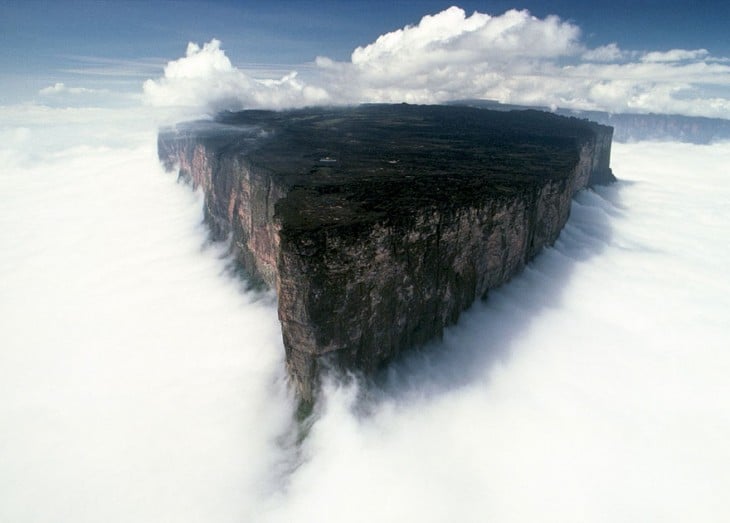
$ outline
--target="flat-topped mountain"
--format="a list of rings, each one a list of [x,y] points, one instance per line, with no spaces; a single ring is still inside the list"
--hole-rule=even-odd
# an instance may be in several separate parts
[[[158,152],[167,169],[179,168],[180,176],[205,191],[205,216],[216,239],[231,236],[237,260],[253,276],[276,290],[289,373],[305,400],[312,400],[323,359],[340,368],[371,373],[407,348],[440,336],[445,326],[456,322],[462,310],[519,271],[544,246],[553,243],[568,218],[573,193],[589,184],[613,181],[609,165],[612,128],[532,110],[504,112],[457,106],[415,106],[403,104],[333,108],[314,108],[280,112],[248,111],[221,114],[212,122],[192,122],[159,133]]]
[[[675,141],[699,144],[709,144],[730,139],[730,120],[726,118],[713,118],[675,114],[637,113],[611,113],[603,111],[560,108],[551,109],[547,107],[532,106],[532,107],[501,103],[493,100],[457,100],[450,104],[503,111],[533,109],[565,116],[581,118],[609,126],[614,128],[613,140],[619,142],[632,142],[644,140],[659,141]]]

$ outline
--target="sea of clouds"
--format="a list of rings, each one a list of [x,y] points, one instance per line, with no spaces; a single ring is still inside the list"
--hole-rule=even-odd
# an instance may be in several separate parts
[[[705,146],[662,143],[615,144],[613,166],[621,182],[579,194],[570,220],[555,246],[544,251],[521,275],[474,306],[440,342],[394,365],[375,387],[331,383],[305,439],[294,417],[295,403],[287,387],[274,296],[249,291],[231,271],[224,245],[209,244],[201,218],[201,198],[163,171],[155,158],[154,137],[129,126],[127,144],[119,136],[70,144],[74,124],[60,123],[39,133],[29,120],[24,128],[3,129],[0,211],[0,320],[3,337],[0,360],[0,520],[44,522],[149,521],[546,521],[722,521],[730,514],[725,494],[730,486],[730,354],[727,350],[730,285],[726,276],[730,223],[729,144]],[[110,122],[105,111],[94,124],[99,132]]]
[[[614,144],[612,166],[620,182],[580,193],[573,203],[571,218],[555,245],[545,251],[520,275],[475,305],[439,341],[396,362],[373,384],[328,382],[317,410],[304,424],[296,420],[296,401],[288,389],[274,295],[249,290],[232,269],[225,244],[210,244],[202,218],[202,198],[160,167],[155,150],[155,125],[175,116],[153,109],[175,93],[158,93],[185,79],[195,94],[196,71],[209,67],[206,79],[220,74],[222,94],[205,106],[184,100],[174,108],[201,112],[255,98],[265,82],[237,92],[240,71],[222,59],[188,69],[189,58],[223,51],[214,43],[189,47],[186,57],[168,64],[164,77],[145,83],[143,100],[124,108],[26,105],[0,107],[0,415],[0,522],[95,522],[490,521],[509,522],[726,521],[730,515],[730,350],[730,281],[727,277],[730,230],[730,143],[702,146],[671,143]],[[442,27],[439,16],[385,36],[353,53],[353,66],[409,43],[424,26],[433,34],[459,27],[459,12],[446,11],[454,20]],[[569,24],[550,18],[530,33],[537,41],[548,32],[570,45],[576,38]],[[309,96],[306,85],[293,76],[267,87]],[[644,56],[644,63],[695,59],[687,56]],[[490,20],[461,17],[475,32]],[[463,37],[446,35],[443,41],[456,48]]]

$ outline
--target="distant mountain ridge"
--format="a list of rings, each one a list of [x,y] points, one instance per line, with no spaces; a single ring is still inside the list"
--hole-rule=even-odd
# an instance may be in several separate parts
[[[708,144],[720,141],[730,140],[730,119],[685,116],[673,114],[664,114],[612,113],[601,111],[588,111],[559,108],[555,110],[542,106],[529,106],[506,104],[491,100],[459,100],[450,103],[454,105],[463,105],[495,110],[537,109],[565,116],[571,116],[587,119],[605,125],[614,126],[614,141],[623,142],[630,142],[643,140],[666,141],[677,141],[698,144]]]

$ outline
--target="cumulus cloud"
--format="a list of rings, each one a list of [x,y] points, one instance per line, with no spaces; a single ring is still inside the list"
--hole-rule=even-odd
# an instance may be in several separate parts
[[[297,72],[292,72],[277,80],[263,80],[252,78],[234,66],[221,48],[221,42],[214,39],[201,47],[193,42],[188,44],[185,57],[169,62],[165,68],[163,77],[156,80],[150,79],[144,82],[143,87],[145,101],[150,105],[157,106],[187,108],[200,108],[213,112],[225,109],[258,108],[284,108],[327,103],[329,99],[327,92],[323,88],[307,85],[297,78]]]
[[[730,117],[730,95],[720,94],[730,91],[730,65],[721,57],[712,57],[706,49],[641,52],[623,49],[616,43],[590,48],[582,41],[580,27],[553,15],[541,19],[524,10],[511,10],[497,16],[478,12],[468,15],[457,6],[426,16],[417,23],[383,34],[371,43],[354,49],[349,61],[338,61],[322,56],[315,58],[316,67],[305,83],[293,71],[278,80],[255,79],[232,64],[216,39],[203,45],[190,44],[185,57],[168,63],[162,78],[144,82],[145,98],[151,105],[201,107],[210,112],[217,110],[266,107],[275,109],[325,103],[395,102],[432,103],[469,98],[492,99],[502,102],[618,112],[664,112],[703,116]]]
[[[541,64],[545,61],[573,56],[579,52],[579,28],[554,16],[539,20],[527,11],[510,10],[499,17],[477,12],[469,16],[460,8],[452,7],[437,14],[426,16],[417,24],[382,35],[374,43],[354,50],[350,62],[338,63],[321,58],[316,62],[324,70],[333,89],[337,89],[338,97],[353,101],[400,101],[430,103],[459,98],[493,98],[509,102],[508,83],[514,74],[540,75]]]
[[[695,115],[730,116],[730,97],[706,99],[698,86],[712,85],[730,90],[730,67],[711,58],[706,50],[675,50],[642,54],[621,49],[614,43],[590,49],[580,41],[580,28],[553,15],[541,20],[524,11],[512,10],[496,17],[476,12],[468,17],[462,9],[453,7],[437,14],[424,17],[419,24],[385,34],[369,45],[355,49],[349,62],[337,62],[321,58],[317,62],[327,76],[330,88],[338,97],[356,101],[402,101],[432,103],[455,99],[478,98],[496,99],[502,102],[625,112],[677,112]]]
[[[476,12],[467,17],[463,9],[452,7],[440,13],[423,17],[418,25],[404,28],[381,36],[372,44],[356,48],[352,54],[352,64],[361,69],[381,69],[384,64],[394,70],[405,67],[407,72],[413,67],[446,65],[456,62],[482,62],[492,60],[508,61],[516,57],[552,57],[575,53],[577,49],[577,39],[580,33],[577,27],[554,16],[541,20],[530,15],[528,11],[511,10],[498,17]]]

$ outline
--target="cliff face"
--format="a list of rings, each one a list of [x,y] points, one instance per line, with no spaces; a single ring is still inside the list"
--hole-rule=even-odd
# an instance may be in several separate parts
[[[277,258],[279,251],[278,225],[274,219],[276,202],[284,196],[286,191],[265,169],[253,168],[247,160],[245,154],[260,137],[258,130],[233,129],[203,123],[168,134],[161,133],[158,139],[158,154],[167,170],[172,170],[177,167],[179,177],[192,185],[194,189],[201,188],[204,194],[204,216],[214,239],[221,240],[231,236],[236,257],[253,278],[263,282],[272,288],[277,289]]]
[[[168,169],[178,166],[180,175],[205,191],[206,219],[217,238],[232,235],[238,260],[252,274],[276,289],[289,373],[305,400],[312,398],[323,358],[342,368],[371,373],[406,348],[419,345],[439,336],[475,300],[514,275],[544,246],[553,242],[568,219],[572,194],[589,184],[611,182],[610,161],[611,128],[530,111],[497,115],[480,109],[373,106],[353,109],[308,110],[288,113],[248,112],[220,117],[232,132],[202,132],[194,127],[161,134],[158,143],[160,157]]]

